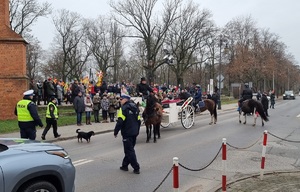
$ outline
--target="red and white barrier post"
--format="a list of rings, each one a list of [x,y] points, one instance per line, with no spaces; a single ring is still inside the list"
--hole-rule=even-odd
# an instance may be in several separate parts
[[[262,181],[264,172],[265,164],[265,156],[266,152],[267,136],[267,130],[264,131],[263,142],[262,156],[261,163],[260,178]]]
[[[222,143],[222,191],[225,192],[226,192],[226,168],[227,170],[226,165],[227,154],[226,145],[226,138],[223,138]]]
[[[179,163],[178,163],[179,161],[177,157],[174,157],[173,160],[173,190],[174,192],[178,192],[179,190],[179,171],[178,166],[179,168]]]

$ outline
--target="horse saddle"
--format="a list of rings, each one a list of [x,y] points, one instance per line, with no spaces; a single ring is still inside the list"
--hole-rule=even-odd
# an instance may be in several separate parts
[[[199,108],[205,107],[205,102],[203,101],[199,101],[198,106],[199,104]]]

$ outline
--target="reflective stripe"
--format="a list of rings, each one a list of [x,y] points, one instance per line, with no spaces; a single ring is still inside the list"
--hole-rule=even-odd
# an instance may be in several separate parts
[[[52,118],[50,114],[50,105],[53,105],[54,107],[54,113],[53,111],[55,118],[58,118],[58,111],[57,107],[54,103],[50,102],[49,103],[47,107],[46,116],[48,118]]]
[[[34,120],[31,115],[28,109],[29,102],[30,103],[32,102],[29,100],[22,99],[24,100],[20,100],[17,104],[17,111],[18,121],[23,122],[25,122],[34,121]]]
[[[123,121],[125,121],[126,117],[123,115],[122,110],[121,108],[120,110],[118,110],[117,118],[122,118]],[[137,120],[140,120],[141,119],[140,115],[138,115]]]
[[[125,121],[126,117],[123,115],[122,110],[121,108],[118,112],[117,116],[118,118],[122,118],[123,121]]]

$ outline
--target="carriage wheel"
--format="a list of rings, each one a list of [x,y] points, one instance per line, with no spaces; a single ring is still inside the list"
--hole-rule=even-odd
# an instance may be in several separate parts
[[[167,128],[170,124],[171,123],[161,123],[161,127],[163,128]]]
[[[186,129],[187,129],[191,128],[194,124],[194,120],[195,116],[194,114],[194,110],[192,106],[188,105],[187,107],[186,105],[186,108],[182,110],[181,115],[181,120],[182,126]]]

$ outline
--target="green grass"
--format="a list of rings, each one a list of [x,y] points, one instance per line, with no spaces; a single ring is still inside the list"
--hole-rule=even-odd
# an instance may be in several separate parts
[[[59,111],[58,127],[63,126],[76,124],[76,115],[73,106],[60,106],[58,107]],[[9,133],[19,131],[18,123],[17,119],[13,119],[15,120],[6,120],[0,121],[0,134],[7,133]],[[38,107],[38,111],[39,115],[42,120],[44,127],[46,126],[46,119],[45,115],[46,111],[46,107]],[[83,119],[85,118],[85,114],[83,112]]]

